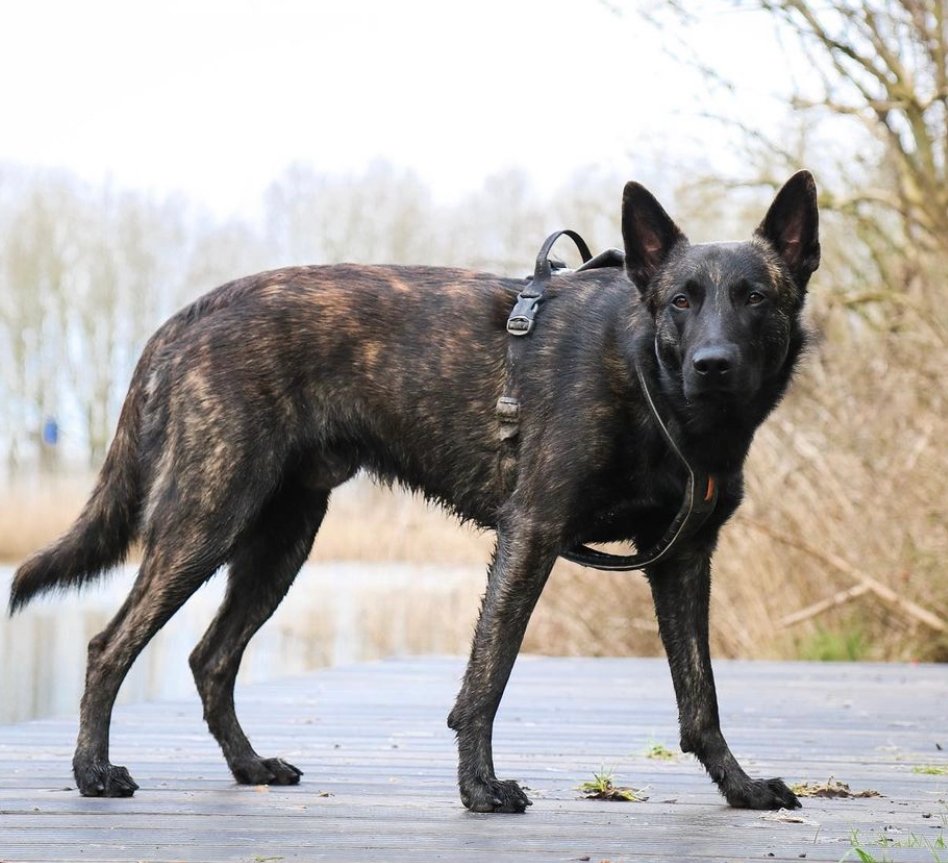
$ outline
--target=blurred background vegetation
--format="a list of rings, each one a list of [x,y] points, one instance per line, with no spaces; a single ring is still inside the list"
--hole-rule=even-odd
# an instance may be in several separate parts
[[[776,187],[800,166],[817,175],[823,219],[823,265],[812,282],[808,313],[818,337],[787,400],[760,431],[750,458],[747,502],[726,531],[716,561],[712,639],[717,656],[948,660],[948,511],[944,369],[948,368],[948,37],[945,0],[790,2],[741,2],[770,14],[787,56],[774,62],[805,63],[816,73],[788,98],[782,124],[762,131],[751,117],[725,118],[741,167],[730,175],[655,159],[653,176],[636,176],[652,188],[693,240],[742,238],[755,227]],[[0,558],[14,562],[64,528],[74,518],[107,447],[134,363],[148,335],[175,309],[217,284],[250,272],[292,263],[375,262],[455,265],[523,276],[547,232],[562,226],[575,227],[597,249],[620,244],[619,201],[625,178],[606,166],[581,170],[559,188],[540,190],[516,167],[488,178],[480,190],[449,204],[436,201],[420,175],[381,160],[354,175],[327,174],[303,162],[289,165],[271,181],[256,219],[220,219],[183,196],[166,197],[81,179],[70,172],[0,164],[0,445],[6,482],[0,495]],[[528,633],[526,649],[550,653],[661,653],[647,588],[640,575],[591,572],[560,562]],[[492,543],[406,495],[364,487],[340,496],[313,553],[322,560],[397,560],[447,564],[485,562]],[[681,57],[701,57],[687,3],[622,4],[616,1],[617,16],[638,16]],[[740,98],[742,83],[708,69],[707,82]]]

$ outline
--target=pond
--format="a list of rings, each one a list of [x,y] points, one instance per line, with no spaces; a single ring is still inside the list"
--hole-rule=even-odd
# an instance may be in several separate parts
[[[243,659],[239,682],[254,682],[297,674],[325,666],[406,654],[467,654],[486,575],[482,567],[464,567],[338,562],[306,565],[276,613],[253,639]],[[0,626],[0,724],[41,717],[75,713],[81,697],[88,641],[107,624],[130,588],[136,570],[126,566],[82,591],[48,595],[33,602],[13,618],[4,617]],[[138,658],[119,694],[119,703],[166,698],[197,697],[186,659],[210,622],[222,598],[226,579],[220,572],[179,611]],[[5,606],[14,567],[0,567],[0,595]]]

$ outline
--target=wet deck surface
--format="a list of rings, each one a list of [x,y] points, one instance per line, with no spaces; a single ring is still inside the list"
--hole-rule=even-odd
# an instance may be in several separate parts
[[[458,659],[406,659],[344,667],[239,690],[238,709],[259,752],[284,757],[305,771],[302,784],[292,788],[247,788],[234,785],[216,745],[205,731],[197,699],[117,708],[113,725],[112,761],[127,765],[141,788],[131,800],[82,799],[74,790],[70,769],[76,718],[53,719],[0,727],[0,861],[349,861],[674,861],[859,860],[852,839],[875,861],[948,861],[948,666],[717,662],[716,669],[724,730],[736,755],[754,777],[781,775],[789,782],[841,780],[856,791],[872,789],[884,796],[859,799],[807,799],[795,813],[761,813],[728,809],[694,759],[658,760],[645,754],[654,742],[678,751],[673,691],[663,659],[562,659],[522,657],[515,670],[494,733],[498,775],[529,785],[534,804],[523,816],[475,815],[462,810],[456,794],[454,740],[444,723],[464,667]],[[646,789],[647,803],[580,800],[576,786],[604,767],[614,769],[616,783]]]

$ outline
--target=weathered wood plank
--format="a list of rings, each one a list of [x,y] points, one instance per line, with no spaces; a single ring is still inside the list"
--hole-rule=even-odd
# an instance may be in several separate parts
[[[717,673],[725,733],[753,775],[782,775],[789,781],[840,779],[856,789],[873,788],[885,797],[850,800],[807,799],[796,823],[727,808],[693,758],[662,762],[646,758],[646,746],[656,741],[677,750],[674,695],[664,661],[636,659],[523,659],[517,664],[494,734],[499,772],[530,785],[535,804],[526,816],[477,816],[464,811],[456,799],[454,739],[443,723],[461,677],[461,661],[441,658],[382,662],[329,670],[299,678],[247,687],[238,694],[238,707],[259,751],[289,758],[306,772],[300,787],[253,790],[234,785],[212,739],[204,732],[197,700],[119,708],[113,726],[113,758],[128,765],[142,788],[131,800],[84,800],[73,791],[69,769],[76,726],[74,717],[0,727],[0,861],[133,860],[167,861],[350,860],[548,861],[553,860],[781,860],[838,861],[850,852],[853,832],[876,859],[935,862],[948,819],[948,777],[912,772],[923,765],[948,766],[948,668],[936,666],[718,662]],[[575,787],[602,766],[613,767],[621,784],[648,787],[649,801],[638,805],[581,800]],[[886,848],[875,844],[886,836],[899,846]]]

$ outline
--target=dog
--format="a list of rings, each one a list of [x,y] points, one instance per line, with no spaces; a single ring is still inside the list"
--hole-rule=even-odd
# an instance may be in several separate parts
[[[460,801],[471,811],[523,812],[531,802],[517,783],[496,778],[491,754],[493,720],[535,604],[557,557],[580,543],[629,540],[642,549],[656,542],[680,508],[687,474],[668,441],[717,484],[714,512],[662,560],[645,568],[679,703],[681,750],[695,753],[730,805],[760,810],[801,805],[781,779],[754,780],[738,765],[721,732],[708,643],[710,563],[719,531],[743,498],[742,469],[755,430],[781,399],[808,339],[800,312],[820,257],[816,184],[803,170],[782,186],[750,241],[692,245],[651,193],[634,181],[625,186],[622,204],[624,266],[557,273],[549,283],[532,334],[519,341],[517,427],[511,435],[497,409],[509,377],[507,321],[525,281],[449,268],[339,265],[284,268],[236,280],[213,290],[169,319],[148,342],[137,364],[110,448],[89,501],[67,534],[18,568],[11,590],[11,613],[45,590],[82,586],[122,560],[133,540],[140,540],[142,559],[136,582],[115,618],[91,642],[73,767],[79,792],[87,796],[131,796],[138,787],[126,769],[109,762],[109,727],[114,700],[126,673],[145,644],[217,569],[228,566],[227,591],[215,618],[189,659],[208,725],[238,783],[292,785],[302,771],[280,759],[259,757],[237,721],[232,692],[243,650],[283,598],[311,548],[334,489],[362,469],[386,483],[398,482],[496,534],[496,544],[467,670],[447,724],[457,733]]]

